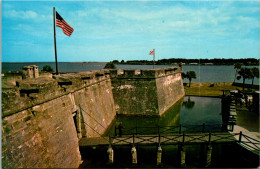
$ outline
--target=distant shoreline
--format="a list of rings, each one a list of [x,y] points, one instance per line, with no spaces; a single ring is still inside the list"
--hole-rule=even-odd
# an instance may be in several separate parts
[[[45,61],[47,62],[43,61],[45,62],[1,62],[4,63],[20,63],[18,64],[25,63],[55,63],[55,61]],[[92,61],[94,62],[90,61],[88,62],[57,62],[60,63],[108,63],[106,62],[100,62]]]
[[[226,58],[228,59],[223,58],[205,59],[194,59],[176,58],[170,58],[168,59],[163,59],[155,61],[155,65],[208,65],[206,66],[213,65],[233,65],[236,63],[240,63],[247,66],[251,65],[256,66],[254,65],[259,65],[259,59],[257,58],[242,58],[238,59]],[[151,60],[131,60],[127,61],[121,60],[122,61],[115,60],[111,61],[116,64],[134,64],[149,65],[153,65],[153,61]]]
[[[228,65],[233,65],[236,63],[241,63],[242,65],[249,66],[259,66],[259,58],[242,58],[236,59],[230,58],[226,58],[202,59],[196,59],[176,58],[168,58],[170,59],[165,59],[155,60],[155,62],[152,61],[154,60],[120,60],[122,61],[116,60],[110,61],[111,62],[118,65],[154,65],[152,64],[159,65],[173,65],[173,66],[177,65],[181,65],[204,66],[220,65],[221,66]],[[80,61],[76,62],[62,61],[57,62],[60,63],[105,63],[110,62],[108,61]],[[33,61],[29,62],[1,62],[4,63],[56,63],[53,61],[37,61],[31,62]]]
[[[234,64],[206,64],[203,63],[199,64],[184,64],[181,66],[231,66]],[[54,61],[52,62],[3,62],[1,63],[14,64],[20,64],[24,63],[27,64],[32,63],[30,64],[43,63],[55,63]],[[117,65],[154,65],[152,64],[145,64],[137,63],[139,64],[125,63],[114,63]],[[94,62],[96,61],[92,62],[91,61],[87,62],[57,62],[60,63],[109,63],[107,62]],[[160,65],[164,65],[175,66],[180,66],[177,64],[154,64],[158,66]],[[259,66],[259,64],[248,64],[246,65],[242,65],[245,66]]]

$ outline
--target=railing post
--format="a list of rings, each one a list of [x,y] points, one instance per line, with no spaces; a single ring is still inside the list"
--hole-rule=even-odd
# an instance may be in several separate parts
[[[114,160],[114,152],[112,148],[112,144],[111,137],[109,134],[109,147],[107,151],[108,157],[108,164],[113,164]]]
[[[209,140],[208,141],[210,145],[211,142],[211,133],[209,133]]]
[[[135,147],[132,147],[131,151],[132,155],[132,164],[136,165],[137,163],[137,152]]]
[[[160,135],[160,127],[158,125],[157,130],[158,135]]]
[[[160,145],[159,146],[157,152],[157,165],[161,165],[162,163],[162,149]]]
[[[183,132],[182,144],[183,142],[184,144],[185,138],[185,133]]]
[[[131,150],[132,156],[132,164],[136,165],[137,163],[137,153],[134,143],[135,145],[135,137],[133,134],[133,146]]]
[[[242,140],[242,131],[240,131],[239,136],[239,144]]]
[[[210,143],[208,146],[207,144],[206,153],[206,166],[204,167],[209,167],[211,165],[212,157],[212,147]]]
[[[179,129],[179,133],[181,133],[181,128],[182,128],[180,123]]]
[[[180,144],[178,145],[178,149],[177,153],[179,154],[177,154],[179,161],[179,165],[181,168],[185,168],[186,166],[185,157],[186,157],[184,145],[183,144]]]
[[[158,144],[157,158],[157,165],[161,165],[162,155],[162,149],[160,144],[161,142],[160,133],[158,136],[158,140],[159,146]]]
[[[138,131],[137,130],[137,126],[136,128],[136,134],[135,132],[136,136]]]

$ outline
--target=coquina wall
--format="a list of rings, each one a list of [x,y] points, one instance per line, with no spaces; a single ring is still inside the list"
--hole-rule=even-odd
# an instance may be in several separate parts
[[[128,115],[147,115],[156,116],[161,115],[176,102],[185,95],[184,90],[183,84],[181,76],[181,67],[176,67],[172,68],[166,68],[147,70],[139,70],[141,71],[133,70],[117,70],[111,71],[111,76],[112,82],[113,92],[117,114]]]
[[[160,77],[156,78],[157,93],[158,101],[158,108],[161,116],[167,109],[168,109],[185,95],[182,78],[181,75],[181,70],[180,68],[175,70],[169,69],[165,69],[163,74],[163,72],[162,72]]]
[[[54,79],[48,78],[41,78],[17,81],[16,86],[2,87],[2,167],[19,168],[17,167],[28,168],[45,168],[49,167],[56,168],[77,168],[81,162],[81,158],[78,145],[78,142],[81,137],[96,137],[102,135],[115,117],[115,109],[110,80],[109,75],[101,71],[96,72],[90,72],[74,74],[67,74],[59,76],[54,76]]]

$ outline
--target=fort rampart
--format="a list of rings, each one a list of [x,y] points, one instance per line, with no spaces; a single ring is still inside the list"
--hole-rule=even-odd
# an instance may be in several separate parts
[[[2,82],[2,101],[2,166],[13,168],[45,168],[49,167],[62,168],[75,168],[79,166],[81,162],[81,156],[79,151],[78,140],[82,137],[98,137],[105,133],[117,113],[119,114],[148,115],[160,115],[183,96],[184,92],[180,72],[181,68],[164,68],[166,69],[144,70],[105,70],[86,72],[72,73],[50,76],[46,74],[37,76],[37,70],[32,74],[27,72],[26,76],[12,78],[12,83]]]

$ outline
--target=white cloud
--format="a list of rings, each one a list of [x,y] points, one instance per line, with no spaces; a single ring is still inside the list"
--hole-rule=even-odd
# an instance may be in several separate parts
[[[36,12],[28,10],[29,11],[22,11],[12,10],[8,10],[10,11],[6,11],[4,14],[5,17],[10,18],[26,19],[33,19],[37,17],[38,15]]]

